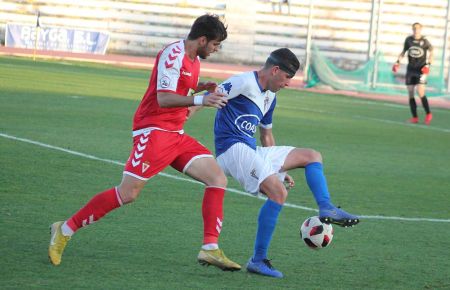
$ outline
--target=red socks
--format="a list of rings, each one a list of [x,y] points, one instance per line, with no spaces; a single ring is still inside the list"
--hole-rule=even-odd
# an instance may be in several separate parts
[[[89,225],[97,221],[109,212],[122,205],[122,202],[116,188],[111,188],[94,196],[89,202],[69,219],[66,222],[69,228],[75,232],[82,227]],[[224,188],[212,187],[206,187],[205,189],[202,207],[202,212],[204,224],[204,233],[203,244],[218,243],[218,239],[222,228],[223,212],[223,202],[225,190]]]
[[[222,228],[223,212],[223,202],[225,190],[224,188],[214,187],[206,187],[205,189],[202,206],[202,211],[204,226],[204,231],[203,244],[218,243],[218,239]]]
[[[115,187],[102,192],[97,194],[82,208],[69,219],[66,222],[69,227],[75,232],[80,228],[88,225],[93,223],[97,221],[109,212],[122,205],[122,201],[116,188]]]

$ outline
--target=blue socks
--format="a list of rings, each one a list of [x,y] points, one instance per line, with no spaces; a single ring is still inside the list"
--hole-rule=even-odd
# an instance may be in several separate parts
[[[308,164],[305,168],[305,174],[307,183],[314,196],[316,202],[320,209],[326,209],[332,206],[330,199],[330,193],[329,195],[326,179],[323,173],[323,169],[322,164],[318,162]]]
[[[279,214],[283,206],[269,199],[268,199],[261,208],[259,213],[258,220],[258,226],[255,244],[253,260],[254,262],[258,262],[264,260],[262,259],[267,259],[267,253],[269,245],[271,241],[273,232],[274,232]]]
[[[277,222],[279,214],[283,206],[267,198],[267,200],[261,208],[258,217],[258,226],[255,244],[253,260],[255,262],[259,262],[267,258],[267,253]],[[323,168],[320,162],[309,163],[305,168],[305,174],[307,183],[314,196],[315,199],[320,209],[327,209],[334,206],[331,203],[326,180],[323,172]]]

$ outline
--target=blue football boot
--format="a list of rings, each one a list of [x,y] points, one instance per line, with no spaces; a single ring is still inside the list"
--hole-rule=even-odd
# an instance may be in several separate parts
[[[344,227],[350,227],[355,225],[359,223],[360,221],[359,217],[356,216],[348,213],[338,207],[332,205],[329,207],[320,209],[319,212],[319,219],[324,223],[330,224],[335,224]]]
[[[247,271],[252,273],[278,278],[282,278],[283,274],[281,272],[277,270],[271,265],[270,260],[266,259],[262,259],[264,260],[255,263],[251,257],[247,264]]]

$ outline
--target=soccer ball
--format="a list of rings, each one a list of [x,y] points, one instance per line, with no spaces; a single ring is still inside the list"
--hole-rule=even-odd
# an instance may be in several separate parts
[[[331,224],[322,223],[319,218],[320,217],[315,216],[309,218],[305,220],[301,226],[300,232],[300,236],[307,246],[313,249],[318,249],[326,247],[331,243],[333,236],[334,231]]]

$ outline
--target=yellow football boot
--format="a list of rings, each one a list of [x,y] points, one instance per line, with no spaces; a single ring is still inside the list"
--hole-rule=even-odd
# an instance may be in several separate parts
[[[224,271],[237,271],[241,269],[241,266],[227,258],[221,249],[209,250],[205,250],[201,249],[199,253],[197,258],[199,263],[202,265],[213,265],[223,270]]]
[[[51,236],[48,253],[49,258],[51,263],[56,266],[60,264],[61,262],[62,254],[67,244],[71,237],[69,236],[65,236],[62,234],[61,227],[64,222],[60,221],[61,222],[56,222],[52,224],[50,228],[51,230]]]

